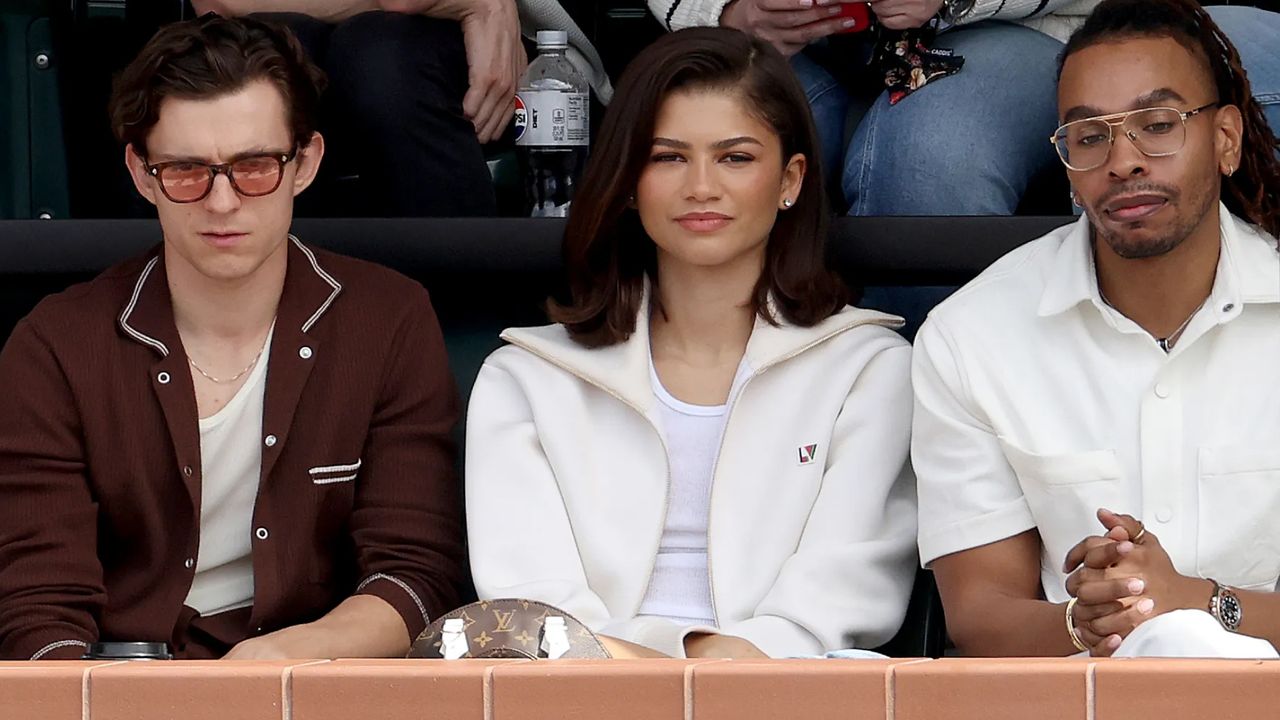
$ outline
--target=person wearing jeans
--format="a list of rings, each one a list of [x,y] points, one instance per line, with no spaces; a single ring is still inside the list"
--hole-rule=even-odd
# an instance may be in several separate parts
[[[1071,30],[1084,18],[1072,16],[1057,24],[1033,26],[1006,21],[1012,2],[996,17],[962,24],[939,35],[936,46],[953,50],[966,61],[960,73],[936,80],[892,107],[885,92],[878,95],[845,145],[844,135],[849,106],[856,98],[813,53],[799,53],[791,60],[809,98],[823,145],[823,159],[831,182],[839,180],[849,215],[1013,215],[1030,181],[1058,162],[1046,135],[1056,124],[1055,89],[1056,62],[1063,47],[1061,29]],[[1280,13],[1242,6],[1214,6],[1206,10],[1238,49],[1255,95],[1273,128],[1280,127]]]

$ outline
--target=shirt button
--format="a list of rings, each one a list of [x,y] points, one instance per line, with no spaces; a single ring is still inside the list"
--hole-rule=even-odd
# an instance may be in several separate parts
[[[189,478],[193,475],[193,471],[192,467],[188,465],[189,466],[184,466],[182,471],[184,475]]]
[[[264,442],[267,447],[272,447],[276,444],[277,440],[276,436],[270,434],[265,437]]]
[[[184,562],[184,567],[187,569],[191,569],[195,566],[195,562],[193,558],[187,558]]]
[[[264,527],[258,527],[255,533],[256,537],[260,540],[265,540],[268,538],[269,534],[268,530]]]
[[[1158,383],[1154,389],[1156,396],[1162,399],[1168,398],[1171,392],[1168,386],[1162,383]]]
[[[1167,508],[1160,508],[1156,514],[1156,519],[1160,522],[1164,523],[1169,522],[1172,517],[1172,511]]]
[[[310,359],[313,354],[312,348],[306,346],[302,346],[299,351],[299,356],[303,359]]]
[[[163,385],[169,383],[171,379],[170,373],[161,371],[156,378],[159,383]]]

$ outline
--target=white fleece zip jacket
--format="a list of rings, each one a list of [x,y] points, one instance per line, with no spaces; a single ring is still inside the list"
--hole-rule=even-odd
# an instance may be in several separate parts
[[[708,532],[709,577],[717,628],[679,625],[664,618],[636,616],[648,586],[665,522],[670,477],[650,379],[648,327],[643,314],[631,339],[608,348],[588,349],[571,340],[563,325],[507,330],[502,337],[511,344],[492,353],[480,371],[470,398],[466,448],[466,492],[470,557],[479,598],[520,597],[540,600],[564,609],[595,630],[683,658],[683,636],[695,630],[742,636],[773,657],[808,655],[851,645],[872,648],[891,638],[902,622],[917,563],[914,479],[907,464],[912,406],[907,343],[889,328],[901,324],[895,317],[849,307],[814,328],[774,327],[758,319],[745,354],[752,371],[731,406],[712,482]]]

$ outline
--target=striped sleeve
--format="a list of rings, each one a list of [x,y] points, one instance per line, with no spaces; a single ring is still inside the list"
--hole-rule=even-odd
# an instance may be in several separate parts
[[[698,26],[719,26],[721,13],[730,0],[649,0],[649,9],[667,30],[671,31]]]

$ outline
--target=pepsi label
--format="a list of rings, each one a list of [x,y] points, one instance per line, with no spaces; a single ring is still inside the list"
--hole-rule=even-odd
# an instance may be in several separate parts
[[[578,147],[588,146],[589,111],[588,94],[580,92],[544,91],[523,91],[515,97],[515,135],[517,144],[525,146]]]

